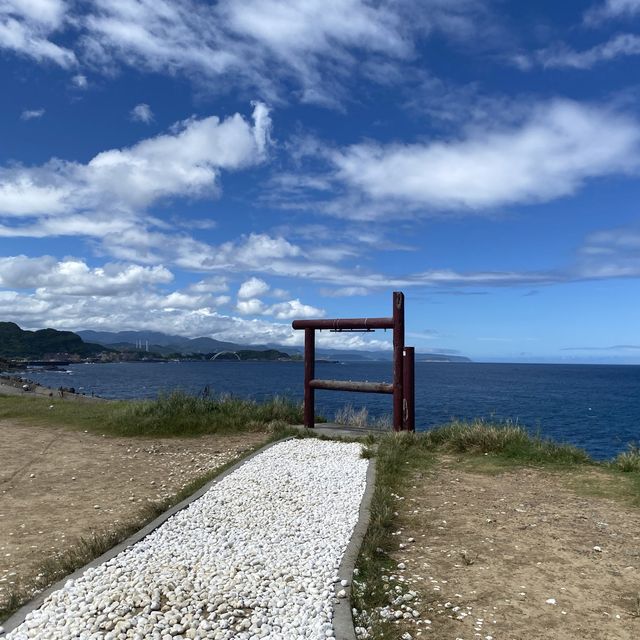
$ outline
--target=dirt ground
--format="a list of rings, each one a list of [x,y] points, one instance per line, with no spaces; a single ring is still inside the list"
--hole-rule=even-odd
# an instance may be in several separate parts
[[[35,579],[37,566],[47,557],[72,545],[73,541],[94,531],[103,532],[136,518],[145,504],[170,497],[195,478],[227,462],[265,439],[264,434],[246,434],[235,436],[206,436],[195,439],[155,439],[113,438],[59,428],[25,426],[0,420],[0,605],[4,604],[9,590],[17,580],[28,583]]]
[[[640,509],[620,500],[580,495],[576,487],[611,482],[611,477],[596,470],[556,472],[525,468],[490,474],[473,471],[452,459],[445,459],[428,472],[416,473],[405,496],[397,496],[397,510],[402,527],[396,532],[398,547],[392,556],[401,566],[389,580],[392,585],[400,584],[402,593],[412,590],[417,594],[407,608],[418,612],[397,622],[399,629],[414,638],[507,640],[566,639],[595,640],[640,639]]]

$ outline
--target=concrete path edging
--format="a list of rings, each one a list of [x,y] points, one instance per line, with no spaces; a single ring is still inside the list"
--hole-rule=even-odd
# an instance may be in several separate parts
[[[336,640],[356,640],[351,603],[351,593],[353,577],[353,573],[364,537],[367,531],[370,519],[370,507],[375,488],[376,468],[376,457],[371,457],[367,469],[365,490],[361,501],[358,522],[354,528],[351,538],[343,556],[339,569],[339,576],[348,580],[349,584],[345,587],[346,597],[338,600],[334,607],[334,616],[333,621]]]

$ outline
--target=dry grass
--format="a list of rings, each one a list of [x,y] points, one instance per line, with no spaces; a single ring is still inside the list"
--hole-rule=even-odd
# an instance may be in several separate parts
[[[353,427],[373,430],[388,431],[392,430],[392,419],[390,415],[386,415],[374,418],[370,417],[367,408],[363,407],[359,409],[354,408],[352,404],[347,404],[336,412],[334,421],[338,424]]]
[[[621,453],[612,461],[611,466],[623,472],[640,472],[640,445],[632,443],[628,446],[628,451]]]

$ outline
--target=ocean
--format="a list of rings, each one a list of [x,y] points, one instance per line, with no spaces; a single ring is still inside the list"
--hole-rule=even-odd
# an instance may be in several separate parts
[[[455,418],[464,419],[482,418],[493,421],[516,423],[535,433],[582,447],[596,459],[610,458],[626,448],[629,442],[640,440],[640,366],[452,363],[416,363],[416,430],[425,430]],[[86,364],[71,365],[63,371],[28,370],[26,377],[51,387],[73,387],[78,391],[110,398],[152,398],[163,392],[178,388],[197,395],[208,385],[213,393],[229,393],[258,400],[277,394],[301,401],[303,396],[303,366],[301,362],[254,362],[217,361],[197,362]],[[316,411],[331,420],[342,405],[351,404],[357,409],[365,405],[373,417],[391,413],[391,396],[329,391],[316,391]],[[391,364],[383,362],[320,363],[316,364],[316,378],[391,382]]]

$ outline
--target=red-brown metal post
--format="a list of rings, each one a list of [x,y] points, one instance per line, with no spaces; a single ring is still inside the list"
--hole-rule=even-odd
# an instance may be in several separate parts
[[[415,358],[414,347],[405,347],[404,351],[403,364],[403,429],[411,432],[415,432]]]
[[[404,293],[395,291],[393,294],[393,427],[394,431],[401,431],[403,426],[403,361],[404,339]]]
[[[304,425],[308,428],[314,428],[314,419],[315,415],[314,398],[315,391],[310,384],[315,376],[315,330],[312,328],[305,328],[305,335],[304,364]]]

